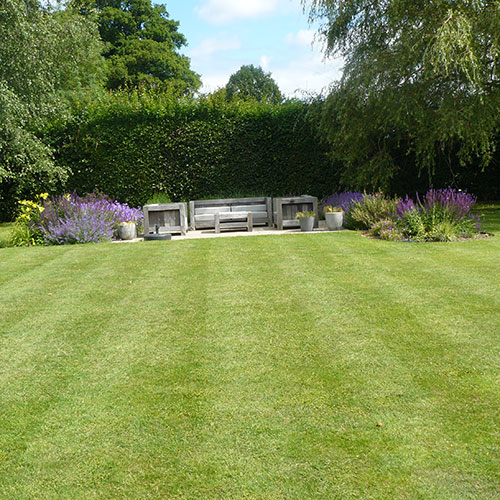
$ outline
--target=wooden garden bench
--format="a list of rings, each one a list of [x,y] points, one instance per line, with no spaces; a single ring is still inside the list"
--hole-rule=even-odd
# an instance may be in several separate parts
[[[189,202],[190,214],[190,227],[196,230],[210,228],[216,228],[216,215],[219,214],[217,218],[219,222],[219,231],[222,229],[243,229],[252,230],[255,225],[263,225],[272,227],[272,199],[265,197],[255,197],[253,198],[239,198],[208,200],[197,200]]]

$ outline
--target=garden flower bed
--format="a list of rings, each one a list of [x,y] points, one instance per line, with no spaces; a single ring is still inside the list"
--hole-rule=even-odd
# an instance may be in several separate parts
[[[335,193],[325,200],[323,206],[332,205],[342,207],[344,211],[344,224],[346,228],[363,230],[367,236],[393,241],[427,242],[436,241],[458,241],[489,236],[481,231],[481,222],[479,216],[472,214],[471,210],[476,202],[476,197],[472,194],[450,188],[437,190],[431,189],[422,198],[417,194],[415,200],[406,195],[405,199],[388,197],[382,192],[371,194],[356,192]]]
[[[100,193],[93,193],[80,197],[76,193],[50,197],[46,192],[37,196],[35,201],[29,200],[19,200],[20,210],[13,227],[12,241],[14,245],[18,246],[41,245],[39,244],[53,245],[83,243],[96,243],[116,239],[120,224],[132,222],[141,227],[143,222],[143,214],[141,209],[129,207],[127,203],[120,203]]]

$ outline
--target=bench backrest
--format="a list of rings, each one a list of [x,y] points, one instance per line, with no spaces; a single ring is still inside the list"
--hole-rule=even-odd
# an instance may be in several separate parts
[[[263,197],[258,197],[254,198],[239,198],[208,200],[195,200],[189,202],[190,208],[190,226],[194,229],[214,227],[214,214],[225,212],[252,212],[253,216],[253,223],[257,225],[260,224],[272,225],[272,202],[271,198]]]

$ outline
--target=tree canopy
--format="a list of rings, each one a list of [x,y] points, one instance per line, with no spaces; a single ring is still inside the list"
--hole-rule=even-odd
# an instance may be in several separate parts
[[[310,17],[321,22],[320,32],[326,38],[326,53],[341,55],[345,61],[345,69],[341,81],[332,86],[331,93],[322,109],[322,124],[333,145],[334,152],[345,164],[345,179],[352,184],[382,186],[398,171],[403,157],[411,155],[420,169],[427,168],[431,176],[434,163],[448,157],[452,169],[454,159],[466,164],[479,157],[484,166],[491,160],[498,134],[500,99],[499,73],[500,33],[500,0],[455,0],[303,0],[310,9]]]
[[[144,86],[148,88],[169,87],[186,94],[196,91],[201,84],[199,75],[190,69],[190,59],[177,51],[187,44],[185,37],[178,31],[179,23],[170,19],[164,5],[152,5],[151,0],[72,0],[71,5],[78,8],[85,14],[97,11],[100,36],[105,43],[104,56],[109,60],[110,70],[107,85],[109,89]]]
[[[271,76],[271,73],[266,73],[260,66],[256,67],[253,65],[243,65],[238,71],[231,75],[225,88],[226,92],[226,98],[230,100],[237,98],[244,100],[254,100],[267,103],[278,104],[282,102],[283,98],[278,86]]]
[[[70,11],[56,11],[42,7],[38,0],[0,0],[0,7],[0,206],[8,198],[42,187],[46,190],[65,177],[66,170],[53,164],[51,151],[39,138],[37,134],[49,120],[61,119],[68,110],[73,99],[78,94],[101,85],[104,76],[105,64],[101,54],[102,48],[96,28],[91,19],[85,18]]]

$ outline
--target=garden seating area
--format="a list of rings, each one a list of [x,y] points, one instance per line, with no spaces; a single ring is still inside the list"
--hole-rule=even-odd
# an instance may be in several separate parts
[[[241,227],[237,224],[242,220],[242,213],[251,213],[252,226],[263,225],[272,226],[272,199],[269,197],[246,197],[244,198],[234,198],[203,200],[195,200],[189,202],[190,214],[190,227],[194,230],[196,230],[216,227],[216,214],[224,214],[221,219],[227,224],[235,222],[237,227]],[[245,227],[249,228],[248,220],[248,216],[245,216],[247,225]]]
[[[98,192],[80,196],[75,193],[49,197],[48,192],[37,195],[34,200],[20,200],[17,218],[13,224],[10,244],[14,246],[49,245],[98,242],[116,240],[139,241],[143,236],[145,240],[171,240],[174,233],[179,238],[227,234],[251,234],[256,230],[260,234],[288,232],[337,231],[342,228],[360,230],[367,236],[386,240],[411,242],[454,241],[489,236],[482,232],[480,215],[472,211],[477,198],[469,193],[450,188],[437,190],[431,189],[421,196],[417,193],[415,199],[388,196],[381,192],[374,193],[346,192],[333,194],[319,203],[317,197],[305,195],[292,197],[253,197],[195,200],[189,202],[189,226],[188,221],[188,203],[146,203],[143,208],[133,208]]]
[[[244,230],[251,233],[256,227],[267,232],[271,231],[287,229],[300,227],[299,222],[296,218],[297,214],[308,209],[314,210],[314,227],[318,228],[318,218],[317,213],[318,201],[316,197],[304,195],[299,197],[286,198],[254,197],[199,200],[189,201],[190,224],[188,229],[184,223],[180,224],[180,220],[184,221],[188,203],[153,204],[144,206],[144,222],[145,234],[157,232],[165,232],[180,233],[185,237],[188,230],[195,231],[198,237],[202,231],[211,230],[216,234],[220,234],[224,230]]]

